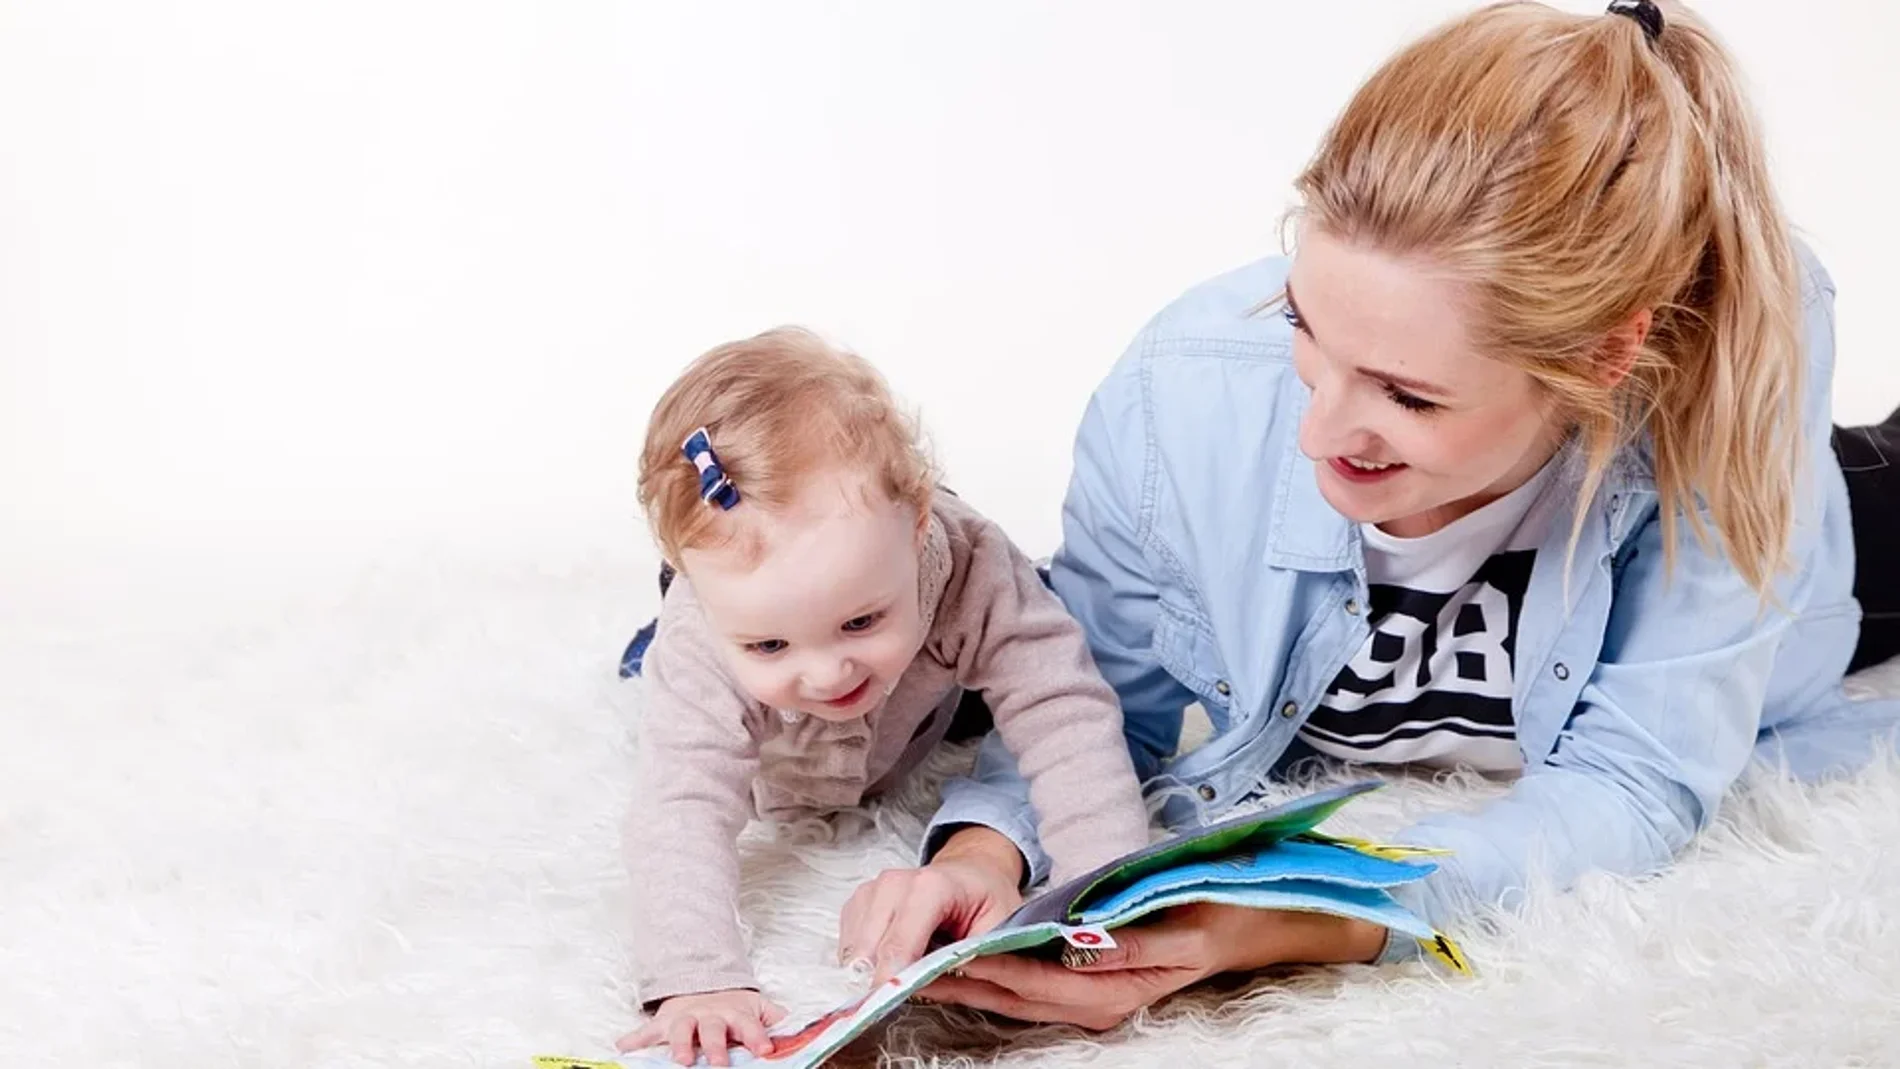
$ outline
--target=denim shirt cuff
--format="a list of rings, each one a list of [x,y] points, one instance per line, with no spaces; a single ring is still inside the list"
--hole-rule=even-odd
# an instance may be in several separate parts
[[[1011,806],[1008,811],[995,805],[971,804],[977,799],[966,799],[963,805],[945,805],[933,819],[925,833],[919,855],[919,864],[928,864],[954,832],[965,826],[983,826],[1004,835],[1018,848],[1026,862],[1024,879],[1019,889],[1025,890],[1038,884],[1048,876],[1050,861],[1040,848],[1033,821],[1018,815]]]
[[[1418,941],[1407,934],[1388,928],[1384,946],[1372,964],[1382,966],[1402,964],[1420,959],[1422,953]]]

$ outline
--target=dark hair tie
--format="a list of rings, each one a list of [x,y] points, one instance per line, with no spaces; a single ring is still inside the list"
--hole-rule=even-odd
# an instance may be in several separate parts
[[[1612,0],[1607,9],[1607,13],[1626,16],[1637,22],[1643,29],[1647,38],[1653,42],[1660,36],[1664,28],[1664,21],[1662,11],[1653,0]]]

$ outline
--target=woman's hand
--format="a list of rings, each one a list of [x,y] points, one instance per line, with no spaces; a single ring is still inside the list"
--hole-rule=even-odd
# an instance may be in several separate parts
[[[729,1046],[737,1043],[761,1058],[770,1053],[771,1043],[766,1030],[784,1017],[784,1010],[752,989],[736,989],[668,998],[662,1002],[646,1025],[618,1040],[617,1049],[624,1052],[666,1043],[675,1062],[681,1065],[693,1065],[699,1048],[703,1048],[711,1066],[730,1066]]]
[[[932,936],[941,931],[956,940],[987,931],[1008,917],[1023,902],[1020,887],[1024,865],[1021,853],[1007,837],[987,827],[969,826],[954,833],[929,864],[921,868],[889,870],[861,886],[846,903],[840,919],[839,958],[841,965],[863,960],[873,966],[872,986],[880,984],[925,954]]]
[[[940,978],[919,993],[926,999],[960,1004],[1024,1021],[1069,1023],[1093,1030],[1110,1029],[1142,1008],[1199,981],[1224,972],[1251,971],[1282,963],[1368,962],[1380,955],[1387,929],[1367,922],[1315,913],[1263,910],[1216,904],[1194,904],[1167,911],[1154,923],[1120,928],[1113,933],[1118,946],[1103,951],[1093,964],[1071,967],[1009,954],[974,959],[957,974]]]

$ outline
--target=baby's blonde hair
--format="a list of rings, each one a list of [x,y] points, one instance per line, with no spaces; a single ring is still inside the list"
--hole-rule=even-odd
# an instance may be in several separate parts
[[[1340,239],[1423,261],[1462,286],[1479,351],[1527,370],[1557,399],[1578,430],[1587,464],[1582,499],[1594,496],[1619,450],[1644,439],[1653,461],[1667,554],[1681,517],[1706,544],[1711,524],[1731,565],[1765,596],[1791,542],[1801,447],[1800,283],[1791,237],[1771,186],[1764,147],[1728,56],[1703,24],[1680,4],[1663,0],[1664,28],[1653,40],[1633,17],[1567,14],[1536,3],[1496,3],[1455,20],[1389,59],[1357,93],[1298,182],[1307,222]],[[1644,308],[1655,311],[1653,324],[1626,378],[1607,374],[1605,339]]]
[[[751,533],[745,551],[757,552],[757,527],[748,520],[781,510],[799,491],[806,477],[829,469],[858,472],[896,503],[927,510],[937,477],[915,421],[899,408],[884,379],[868,362],[801,328],[783,327],[719,346],[697,358],[661,397],[649,421],[640,467],[637,497],[666,560],[679,568],[682,550],[720,547]],[[729,512],[701,499],[699,471],[681,451],[686,438],[704,426],[719,463],[739,494],[739,503]]]

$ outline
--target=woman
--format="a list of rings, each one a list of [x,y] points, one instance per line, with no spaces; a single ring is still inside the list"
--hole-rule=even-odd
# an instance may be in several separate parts
[[[1724,793],[1757,755],[1809,776],[1853,766],[1900,722],[1895,703],[1849,704],[1840,685],[1860,635],[1849,493],[1831,443],[1832,281],[1790,237],[1730,61],[1700,22],[1678,5],[1619,2],[1598,18],[1521,2],[1488,7],[1452,23],[1397,54],[1361,88],[1302,177],[1297,255],[1260,262],[1194,288],[1151,322],[1092,399],[1080,431],[1053,581],[1125,705],[1125,736],[1170,825],[1210,820],[1301,759],[1316,755],[1377,765],[1467,766],[1515,780],[1509,792],[1477,813],[1434,815],[1396,838],[1453,852],[1407,903],[1442,927],[1478,906],[1512,906],[1535,877],[1564,886],[1591,869],[1636,874],[1660,868],[1711,820]],[[1201,977],[1280,963],[1400,961],[1416,949],[1359,920],[1206,906],[1118,934],[1120,948],[1080,971],[1020,958],[983,959],[926,994],[1019,1018],[1104,1027]],[[1047,870],[1020,778],[992,737],[972,778],[949,785],[920,869],[886,874],[858,891],[840,925],[845,957],[871,956],[884,974],[917,955],[939,927],[960,934],[996,923]],[[1185,705],[1205,707],[1214,738],[1174,761]]]

